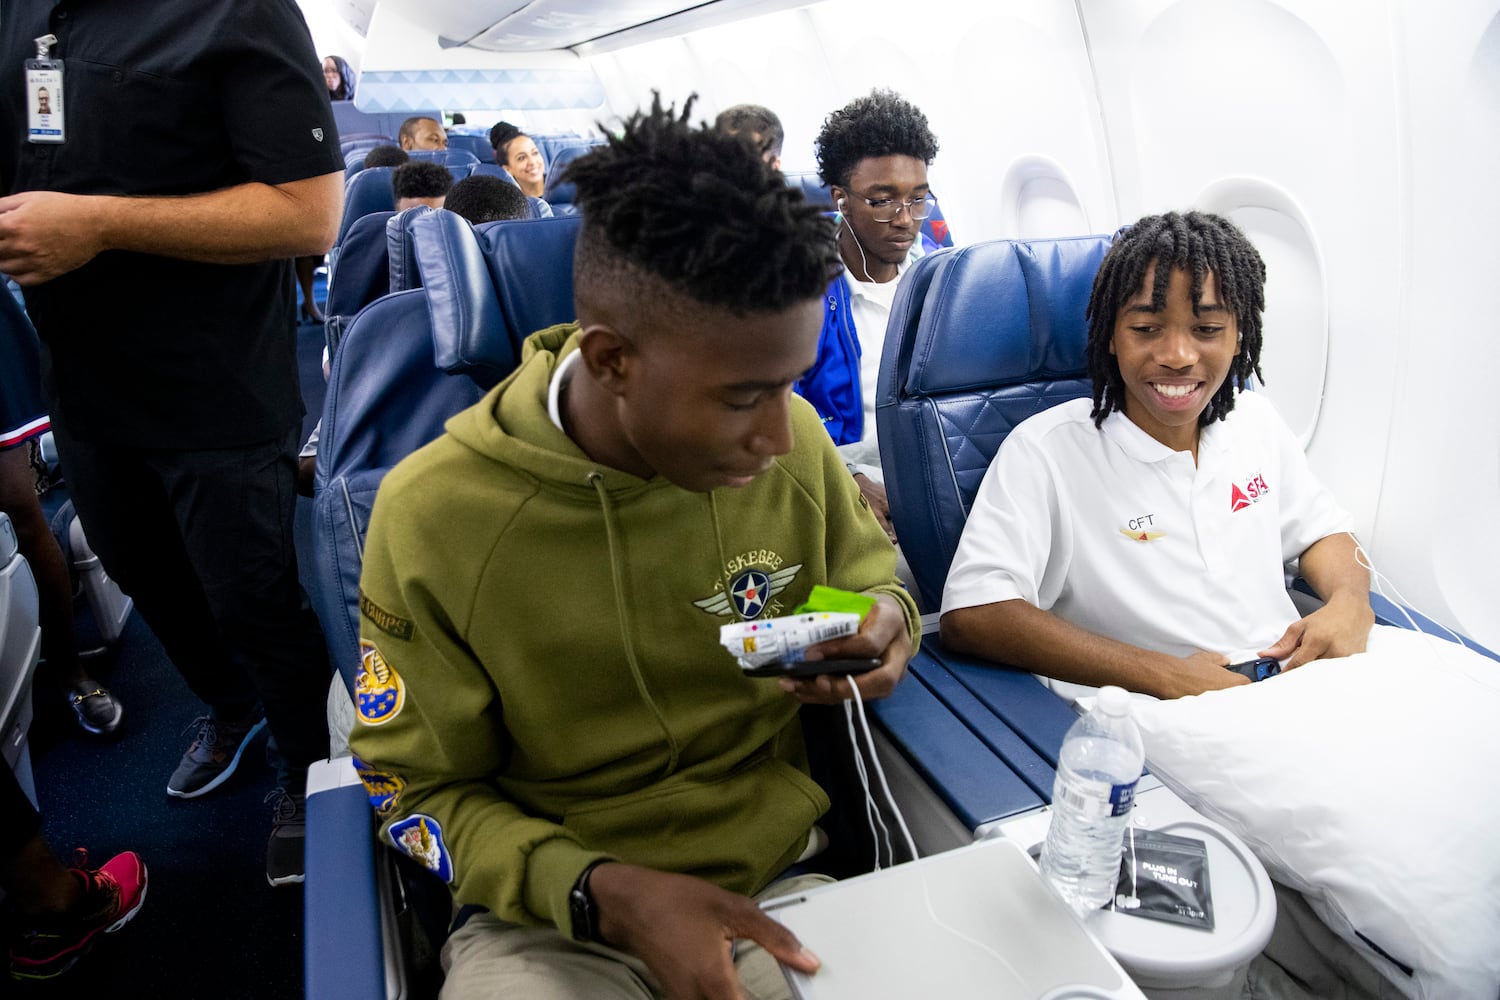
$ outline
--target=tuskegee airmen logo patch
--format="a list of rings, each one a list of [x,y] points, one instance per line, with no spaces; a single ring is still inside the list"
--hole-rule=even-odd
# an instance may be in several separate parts
[[[355,685],[356,710],[361,721],[370,726],[382,725],[396,716],[404,705],[404,686],[400,678],[385,660],[373,642],[360,639],[362,666]]]
[[[379,818],[387,818],[394,812],[402,792],[406,785],[405,780],[392,772],[374,768],[357,757],[352,757],[353,764],[359,777],[367,792],[371,804]]]
[[[415,814],[394,822],[388,827],[388,837],[395,847],[448,883],[453,883],[454,874],[451,856],[444,841],[441,826],[434,818],[423,814]]]
[[[781,556],[766,550],[756,550],[729,560],[724,573],[716,585],[719,589],[709,596],[693,602],[695,606],[709,614],[721,617],[737,616],[743,620],[753,620],[763,615],[774,616],[781,613],[782,604],[774,599],[795,579],[803,565],[783,566]]]

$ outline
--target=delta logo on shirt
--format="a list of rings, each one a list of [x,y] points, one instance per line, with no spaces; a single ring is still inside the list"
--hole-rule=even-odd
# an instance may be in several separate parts
[[[1245,509],[1257,503],[1269,493],[1269,488],[1262,474],[1257,474],[1241,483],[1231,483],[1231,513]]]

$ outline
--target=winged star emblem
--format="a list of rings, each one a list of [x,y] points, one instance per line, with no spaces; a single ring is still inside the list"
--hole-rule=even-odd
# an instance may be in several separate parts
[[[802,564],[795,564],[770,573],[758,568],[745,570],[733,578],[727,587],[712,596],[694,602],[695,606],[710,614],[727,617],[736,613],[746,620],[756,618],[764,609],[769,601],[787,587],[801,569]]]

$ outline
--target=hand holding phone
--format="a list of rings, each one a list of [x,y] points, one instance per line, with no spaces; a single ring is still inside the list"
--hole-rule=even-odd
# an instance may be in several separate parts
[[[828,659],[816,661],[799,660],[795,661],[778,660],[743,669],[744,676],[800,679],[830,674],[838,676],[865,673],[879,667],[881,662],[879,658],[858,658],[854,659]]]
[[[1273,657],[1261,657],[1256,659],[1227,665],[1226,669],[1240,674],[1255,682],[1277,675],[1282,671],[1279,661]]]

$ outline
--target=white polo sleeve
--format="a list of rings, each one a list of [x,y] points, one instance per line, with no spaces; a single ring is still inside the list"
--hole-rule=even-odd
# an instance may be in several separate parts
[[[981,482],[946,581],[941,611],[1020,599],[1049,611],[1060,593],[1071,557],[1072,539],[1059,497],[1056,468],[1046,455],[1041,435],[1024,433],[1024,425],[1007,437]]]

